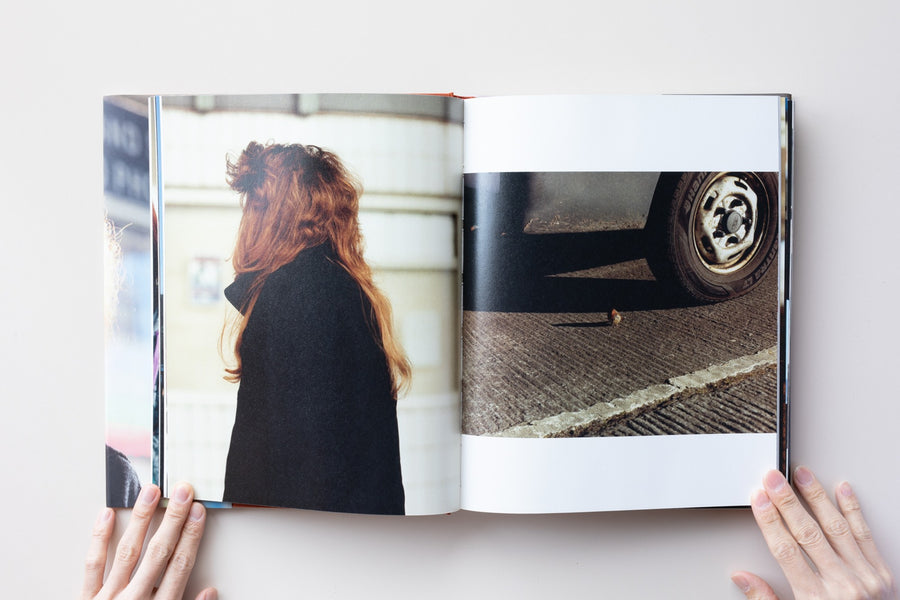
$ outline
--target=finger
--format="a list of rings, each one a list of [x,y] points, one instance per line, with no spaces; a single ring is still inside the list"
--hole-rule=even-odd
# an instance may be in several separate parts
[[[193,497],[193,490],[189,484],[179,483],[175,487],[167,506],[163,520],[158,529],[149,542],[144,558],[129,587],[139,595],[150,592],[156,585],[165,570],[182,534],[182,530],[191,508]]]
[[[861,569],[869,569],[869,564],[852,533],[849,522],[833,503],[820,483],[809,469],[801,466],[795,470],[793,480],[794,484],[812,511],[831,545],[846,563],[859,573]]]
[[[782,474],[778,471],[772,470],[766,474],[763,481],[766,493],[778,510],[784,522],[795,540],[820,571],[826,570],[830,571],[843,569],[843,565],[836,553],[829,543],[818,523],[807,512],[801,504],[799,499]]]
[[[217,590],[214,588],[207,588],[198,595],[195,600],[218,600]]]
[[[201,538],[204,532],[206,512],[202,504],[195,502],[191,508],[189,516],[183,527],[180,537],[160,583],[156,599],[181,599],[187,582],[194,565]],[[216,598],[215,590],[211,590],[214,595],[206,597]]]
[[[160,498],[160,492],[158,487],[154,485],[145,485],[142,490],[133,508],[126,530],[117,546],[115,559],[105,585],[113,597],[127,585],[140,557],[147,531]]]
[[[733,582],[745,595],[750,600],[778,600],[774,591],[768,583],[761,578],[751,573],[741,571],[734,573],[731,577]]]
[[[803,593],[812,593],[819,587],[818,575],[811,569],[794,537],[784,524],[778,510],[764,490],[758,490],[751,499],[751,509],[771,553],[778,563],[784,573],[796,595]]]
[[[857,498],[849,483],[843,482],[838,486],[836,496],[840,509],[848,523],[851,533],[863,555],[871,566],[875,569],[879,576],[886,585],[886,589],[893,589],[894,583],[892,574],[876,547],[870,530],[864,518]]]
[[[110,508],[104,508],[99,515],[94,526],[85,564],[85,574],[82,592],[82,598],[87,600],[95,597],[102,587],[106,565],[109,543],[114,529],[115,519],[115,512]]]

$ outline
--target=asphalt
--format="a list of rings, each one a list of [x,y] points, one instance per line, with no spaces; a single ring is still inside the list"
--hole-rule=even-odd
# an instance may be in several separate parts
[[[463,431],[475,435],[585,435],[596,436],[736,432],[764,432],[775,431],[777,387],[777,271],[770,269],[760,286],[744,297],[712,305],[686,306],[667,298],[642,258],[594,268],[545,275],[527,285],[527,296],[517,292],[514,310],[466,310],[463,316]],[[663,389],[682,376],[708,371],[718,374],[702,385],[669,391]],[[590,415],[592,411],[603,415],[595,420],[582,418],[576,428],[568,421],[537,433],[531,425],[551,422],[562,414]],[[748,370],[731,372],[732,366],[765,351],[774,356]],[[624,401],[651,389],[658,400],[643,404]],[[625,319],[616,327],[610,323],[607,311],[615,307]],[[607,410],[622,405],[628,410]]]

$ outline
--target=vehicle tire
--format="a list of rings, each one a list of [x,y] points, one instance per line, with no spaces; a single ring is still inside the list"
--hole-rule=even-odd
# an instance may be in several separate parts
[[[690,172],[686,173],[663,173],[657,185],[645,228],[648,244],[648,261],[656,278],[670,289],[690,300],[708,303],[735,298],[752,290],[775,261],[778,251],[778,182],[776,173],[717,172]]]

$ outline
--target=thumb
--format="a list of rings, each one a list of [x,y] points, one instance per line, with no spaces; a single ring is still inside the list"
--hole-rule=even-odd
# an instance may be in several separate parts
[[[732,574],[731,579],[736,586],[744,593],[747,599],[752,600],[778,600],[774,590],[761,578],[751,573],[740,571]]]

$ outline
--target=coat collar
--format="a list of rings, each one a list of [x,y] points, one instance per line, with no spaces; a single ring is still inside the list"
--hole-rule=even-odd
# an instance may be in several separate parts
[[[251,286],[261,272],[253,271],[251,272],[246,272],[236,276],[235,280],[224,289],[224,294],[227,300],[238,310],[243,314],[245,311]],[[333,252],[329,243],[324,243],[319,245],[301,250],[290,262],[282,266],[278,270],[282,269],[289,264],[295,263],[299,260],[311,258],[313,255],[320,254],[328,257],[332,256]]]

